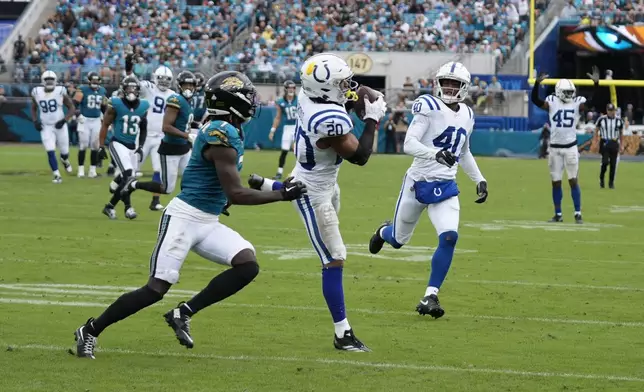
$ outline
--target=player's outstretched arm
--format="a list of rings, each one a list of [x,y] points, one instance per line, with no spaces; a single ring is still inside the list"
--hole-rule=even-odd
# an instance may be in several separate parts
[[[280,105],[276,105],[276,111],[274,119],[269,134],[269,140],[273,142],[274,135],[277,128],[279,126],[282,114],[281,113],[281,107]]]
[[[65,117],[65,122],[67,122],[71,120],[75,113],[75,106],[73,100],[66,94],[64,95],[63,96],[63,102],[65,106],[66,106],[68,110],[67,113]]]
[[[245,187],[241,185],[241,181],[237,167],[238,156],[236,151],[232,147],[213,145],[209,145],[203,152],[203,157],[215,165],[218,177],[221,183],[227,198],[231,204],[244,205],[255,205],[266,204],[281,201],[290,201],[300,198],[306,191],[306,187],[300,182],[291,182],[292,178],[287,179],[280,190],[265,192]]]
[[[542,73],[536,78],[531,94],[531,99],[534,104],[540,108],[545,110],[549,110],[549,104],[543,100],[539,96],[539,88],[542,81],[548,77],[548,74]]]
[[[585,112],[586,108],[591,108],[598,105],[594,105],[594,99],[598,96],[599,88],[600,72],[598,66],[592,66],[592,73],[587,73],[587,75],[594,83],[594,88],[592,92],[589,96],[585,101],[580,103],[580,110]]]
[[[108,104],[108,107],[102,121],[101,128],[99,135],[99,139],[100,147],[104,148],[105,141],[107,134],[109,126],[113,123],[116,113],[112,106]]]
[[[173,125],[177,117],[179,112],[179,108],[171,103],[171,100],[174,99],[179,100],[175,97],[170,97],[166,106],[166,110],[164,114],[162,131],[166,134],[173,136],[188,139],[188,132],[183,132],[178,129]]]

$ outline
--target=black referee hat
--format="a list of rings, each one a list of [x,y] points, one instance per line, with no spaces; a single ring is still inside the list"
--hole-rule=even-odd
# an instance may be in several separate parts
[[[606,107],[607,112],[608,111],[613,110],[615,110],[615,106],[611,103],[608,103]]]

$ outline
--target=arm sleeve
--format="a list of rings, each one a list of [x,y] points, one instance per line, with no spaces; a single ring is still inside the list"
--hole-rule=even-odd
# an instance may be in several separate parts
[[[534,104],[540,108],[544,107],[543,106],[545,101],[543,100],[539,97],[539,88],[540,84],[535,82],[535,83],[532,89],[531,95],[531,99]]]
[[[470,150],[469,144],[470,136],[468,135],[463,146],[459,160],[460,165],[471,180],[478,184],[480,182],[485,180]]]
[[[413,156],[417,158],[432,160],[435,159],[435,156],[440,150],[436,148],[429,147],[423,144],[421,140],[425,133],[429,129],[430,121],[428,116],[421,114],[416,114],[408,128],[404,142],[403,149],[405,154]]]

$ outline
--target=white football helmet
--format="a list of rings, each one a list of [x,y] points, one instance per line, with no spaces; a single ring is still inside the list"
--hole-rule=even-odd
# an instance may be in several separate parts
[[[569,102],[575,97],[576,89],[575,85],[570,80],[566,79],[560,79],[555,86],[555,94],[561,101],[565,102]]]
[[[302,66],[300,72],[302,87],[303,92],[310,98],[317,98],[343,105],[349,100],[357,100],[357,94],[351,90],[356,90],[358,83],[352,80],[353,72],[346,62],[341,58],[335,55],[327,53],[321,53],[313,56],[306,60]]]
[[[164,66],[159,66],[155,71],[153,76],[154,78],[154,82],[161,91],[165,91],[172,86],[173,80],[173,73],[168,67]]]
[[[451,104],[461,102],[467,97],[471,81],[470,73],[462,63],[451,61],[441,66],[436,74],[434,86],[435,90],[435,96],[447,104]]]
[[[46,91],[51,91],[56,87],[57,83],[57,76],[55,72],[48,70],[43,73],[41,77],[41,81]]]

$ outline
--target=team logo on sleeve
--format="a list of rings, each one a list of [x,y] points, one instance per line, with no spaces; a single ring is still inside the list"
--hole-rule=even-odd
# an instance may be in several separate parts
[[[208,136],[215,137],[217,138],[224,143],[227,143],[228,139],[228,138],[227,134],[226,134],[220,130],[214,129],[216,130],[211,130],[208,134]]]

